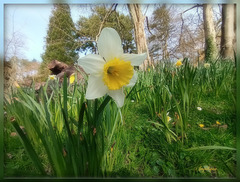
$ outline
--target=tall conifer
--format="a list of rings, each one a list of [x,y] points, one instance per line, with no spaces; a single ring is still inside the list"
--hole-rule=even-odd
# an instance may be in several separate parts
[[[53,60],[57,60],[63,62],[67,64],[72,64],[77,60],[78,56],[77,52],[76,51],[77,43],[75,38],[76,36],[76,31],[72,18],[71,19],[70,9],[69,5],[65,4],[55,4],[53,9],[52,11],[52,15],[50,18],[48,30],[46,38],[46,48],[45,52],[42,56],[43,61],[42,66],[43,69],[46,68],[46,65]]]

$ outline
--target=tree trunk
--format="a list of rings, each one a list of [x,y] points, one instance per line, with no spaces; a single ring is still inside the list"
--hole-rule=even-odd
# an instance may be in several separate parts
[[[237,19],[236,16],[237,18],[237,13],[236,8],[237,10],[236,4],[234,4],[234,34],[233,45],[235,52],[236,50],[236,40],[237,36],[236,31],[237,25],[236,21]]]
[[[203,7],[203,17],[204,23],[205,41],[205,59],[208,60],[212,60],[216,59],[218,53],[217,49],[216,40],[216,34],[214,26],[213,16],[212,7],[210,4],[204,4]]]
[[[221,54],[223,58],[228,59],[234,59],[234,39],[235,35],[234,28],[235,30],[234,23],[234,4],[223,4],[222,7],[222,24],[221,31],[222,29],[221,46]]]
[[[147,60],[144,61],[142,65],[140,65],[140,69],[145,70],[146,70],[147,66],[150,62],[149,53],[146,39],[144,27],[144,17],[141,10],[141,6],[138,4],[128,4],[128,8],[133,22],[134,23],[134,27],[135,41],[137,47],[137,51],[139,54],[142,53],[146,52],[147,54]]]

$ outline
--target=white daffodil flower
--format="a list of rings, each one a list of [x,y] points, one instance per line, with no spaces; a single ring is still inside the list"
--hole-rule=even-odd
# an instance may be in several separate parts
[[[140,54],[124,54],[120,37],[116,31],[112,28],[104,28],[101,33],[98,40],[97,44],[99,55],[95,55],[91,54],[79,59],[78,60],[78,64],[83,68],[86,73],[90,74],[89,77],[88,84],[86,92],[86,99],[95,99],[103,96],[107,94],[114,99],[118,107],[122,107],[124,103],[125,96],[123,92],[123,87],[130,86],[130,87],[134,86],[137,80],[137,73],[134,69],[134,66],[139,66],[147,57],[146,53]]]
[[[206,69],[210,68],[210,64],[209,63],[205,63],[204,66]]]
[[[197,107],[197,108],[200,112],[202,109],[201,107]]]
[[[56,75],[49,75],[49,79],[52,80],[56,80]]]

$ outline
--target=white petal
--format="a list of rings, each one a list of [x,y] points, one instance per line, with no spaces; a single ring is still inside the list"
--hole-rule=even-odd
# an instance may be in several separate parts
[[[101,56],[100,55],[96,55],[90,54],[86,56],[78,59],[78,65],[79,65],[83,68],[86,73],[91,74],[96,74],[103,71],[103,69],[105,62]]]
[[[107,92],[108,89],[106,85],[105,86],[102,80],[102,77],[98,77],[93,75],[90,75],[88,80],[88,84],[86,92],[86,99],[90,99],[89,100],[98,98],[104,96]]]
[[[135,71],[134,70],[134,74],[128,85],[125,87],[133,87],[134,86],[136,82],[138,77],[138,73]]]
[[[143,54],[122,54],[120,57],[120,59],[126,61],[130,61],[133,67],[134,66],[138,66],[142,64],[145,59],[146,61],[147,55],[146,53],[141,53]]]
[[[103,57],[104,57],[106,61],[109,61],[115,58],[121,57],[119,56],[124,53],[123,52],[123,51],[120,37],[116,31],[115,29],[111,28],[104,28],[101,33],[98,40],[97,45],[99,54]]]
[[[118,90],[110,90],[108,91],[108,95],[112,97],[115,101],[118,107],[122,107],[124,103],[125,96],[123,92],[123,89],[122,88]]]

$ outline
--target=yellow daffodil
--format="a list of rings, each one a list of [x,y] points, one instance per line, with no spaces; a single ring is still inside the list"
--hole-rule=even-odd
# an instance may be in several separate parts
[[[220,125],[222,124],[218,121],[216,121],[217,126],[218,125]]]
[[[170,122],[172,118],[169,116],[167,116],[167,121]]]
[[[178,60],[175,64],[177,68],[178,67],[182,65],[182,60]]]
[[[72,84],[74,82],[75,78],[75,74],[73,74],[75,73],[71,74],[69,80],[70,84]]]
[[[14,84],[16,88],[20,88],[20,86],[15,80]]]
[[[140,54],[124,54],[120,37],[116,31],[112,28],[104,28],[101,33],[97,42],[97,44],[99,55],[90,54],[78,60],[78,64],[83,68],[85,72],[89,74],[88,84],[86,92],[86,99],[95,99],[103,96],[107,94],[114,99],[118,107],[122,107],[124,103],[125,96],[123,92],[123,88],[129,86],[134,86],[137,80],[137,72],[134,71],[134,66],[139,66],[147,57],[146,53]]]
[[[204,127],[204,124],[199,124],[199,127],[202,128]]]
[[[49,79],[51,80],[55,80],[56,79],[56,75],[49,75]]]
[[[206,69],[210,68],[210,64],[209,63],[205,63],[204,66]]]

